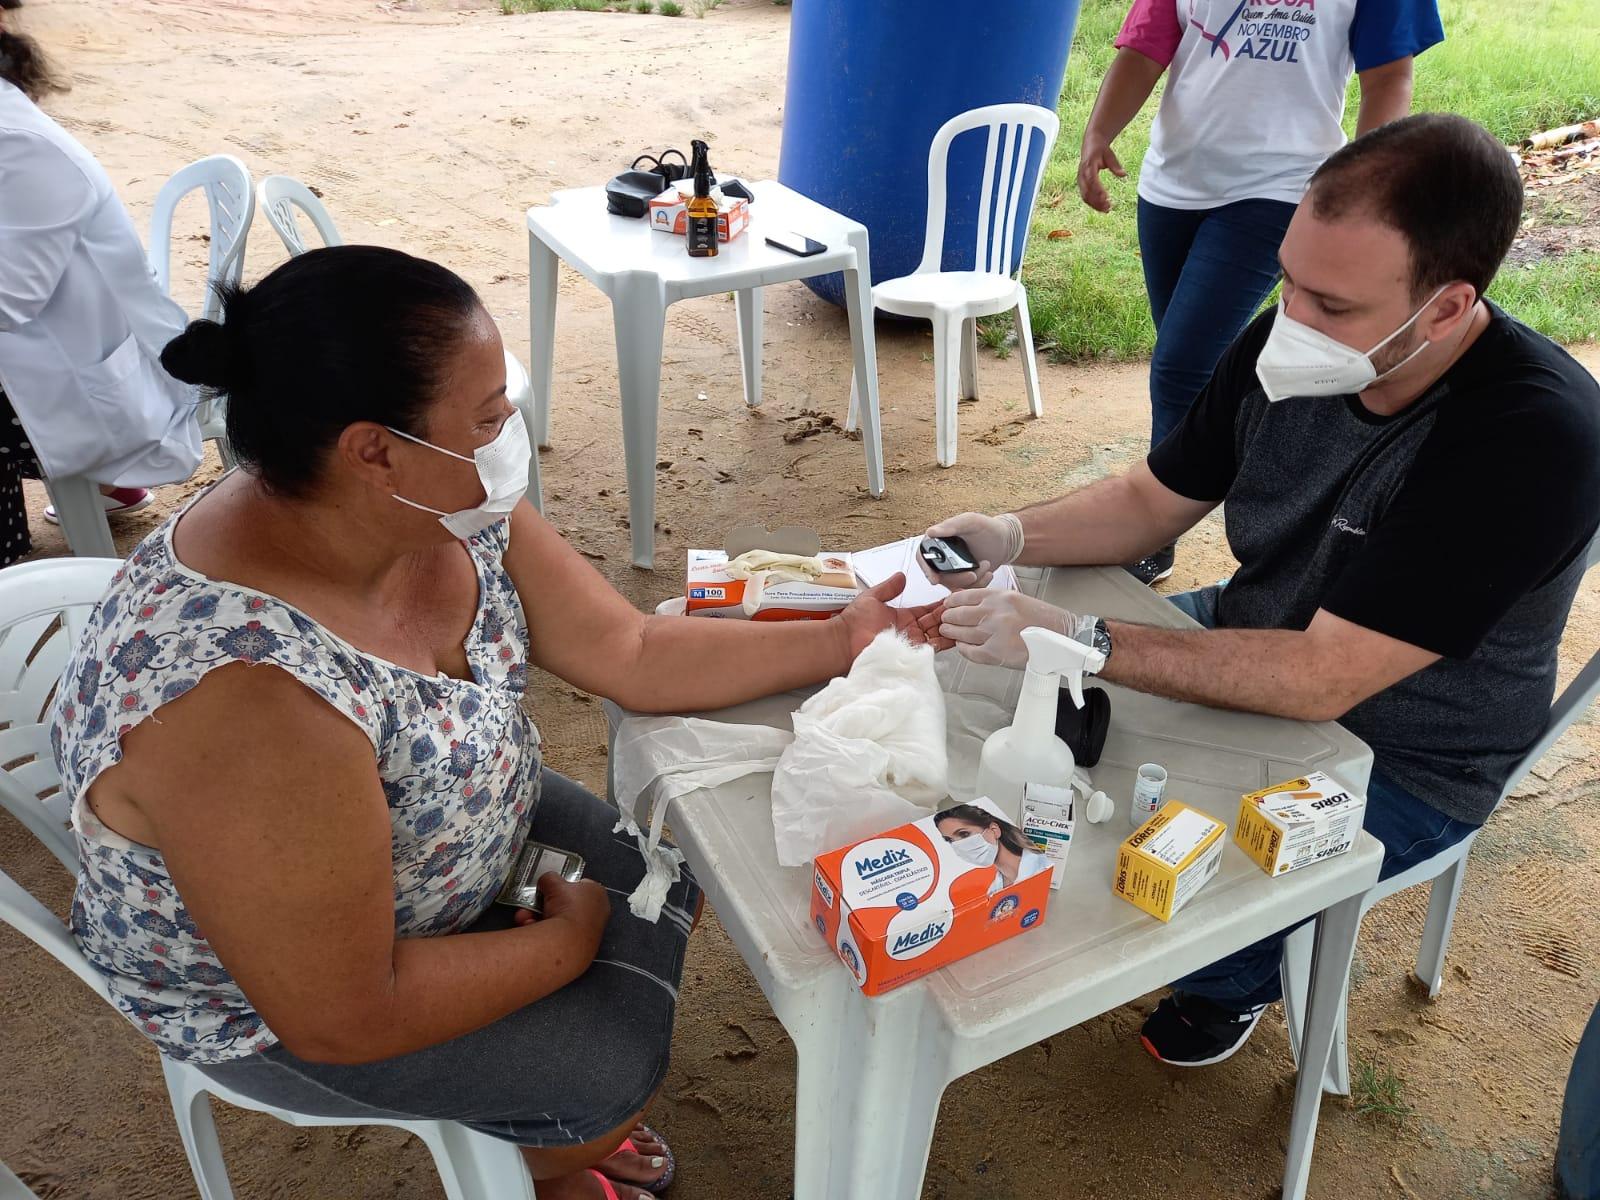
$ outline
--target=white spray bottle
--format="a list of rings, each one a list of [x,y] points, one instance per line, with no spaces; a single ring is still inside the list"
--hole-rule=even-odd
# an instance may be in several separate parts
[[[1060,678],[1064,676],[1076,706],[1083,708],[1082,677],[1103,668],[1105,657],[1095,649],[1055,631],[1031,626],[1020,634],[1030,654],[1013,722],[987,737],[981,753],[976,786],[977,795],[989,797],[1016,822],[1021,824],[1024,786],[1031,782],[1065,788],[1071,786],[1076,763],[1071,749],[1054,732]]]

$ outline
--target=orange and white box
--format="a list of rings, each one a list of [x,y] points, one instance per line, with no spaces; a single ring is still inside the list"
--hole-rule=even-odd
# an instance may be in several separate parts
[[[1050,896],[1052,873],[1043,855],[1023,856],[1021,870],[1033,870],[1006,887],[996,865],[976,866],[957,855],[939,831],[936,815],[816,857],[811,905],[812,922],[867,995],[878,995],[1042,924]],[[1010,822],[987,797],[973,802],[1009,827]]]
[[[860,591],[850,553],[821,552],[819,536],[812,530],[792,525],[772,532],[759,525],[741,526],[729,532],[722,550],[696,549],[688,550],[685,589],[686,611],[688,615],[765,621],[831,618],[854,600]],[[732,576],[727,569],[729,562],[754,549],[821,559],[822,573],[811,579],[787,581],[759,581]]]
[[[687,228],[686,202],[693,194],[692,183],[686,189],[676,185],[650,201],[648,205],[650,226],[656,231],[683,236]],[[741,197],[723,197],[718,204],[717,239],[722,243],[730,242],[745,232],[750,224],[749,203]]]
[[[1267,873],[1275,876],[1349,851],[1363,828],[1366,798],[1347,789],[1322,772],[1315,772],[1242,796],[1235,828],[1235,840],[1240,849]]]

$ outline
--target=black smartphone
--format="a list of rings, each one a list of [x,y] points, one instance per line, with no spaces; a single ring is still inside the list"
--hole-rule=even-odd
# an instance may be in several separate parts
[[[935,573],[955,573],[975,570],[979,564],[966,543],[960,536],[938,537],[924,537],[919,546],[919,554]]]
[[[769,235],[764,239],[768,244],[800,257],[808,257],[821,253],[827,249],[826,245],[813,239],[792,231]]]

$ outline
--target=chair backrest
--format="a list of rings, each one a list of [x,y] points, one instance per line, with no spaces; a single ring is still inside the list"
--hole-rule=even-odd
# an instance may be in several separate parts
[[[1555,699],[1545,731],[1513,769],[1502,792],[1500,803],[1515,789],[1543,756],[1572,724],[1581,718],[1600,693],[1600,649],[1597,649],[1576,676]],[[1586,550],[1585,572],[1600,563],[1600,534],[1596,535]]]
[[[934,273],[941,269],[945,234],[950,143],[958,136],[973,130],[987,129],[976,232],[974,271],[1009,276],[1025,248],[1028,229],[1017,229],[1019,213],[1031,213],[1060,123],[1054,111],[1034,104],[1012,103],[979,107],[952,118],[939,128],[930,147],[928,166],[928,209],[923,256],[915,274]],[[1037,162],[1025,207],[1022,202],[1030,162]],[[1031,153],[1037,137],[1042,142],[1036,161]]]
[[[45,723],[62,671],[120,562],[114,559],[59,558],[30,562],[0,570],[0,764],[0,806],[17,818],[74,874],[78,867],[76,848],[70,828],[70,798],[62,792]],[[105,999],[108,995],[103,981],[85,959],[63,923],[7,874],[0,870],[0,919],[40,945]]]
[[[199,316],[215,320],[221,311],[215,285],[240,281],[248,233],[254,213],[255,199],[248,170],[242,160],[230,155],[212,155],[181,168],[163,186],[156,199],[152,215],[149,254],[151,267],[161,288],[171,294],[171,240],[173,216],[179,202],[192,190],[204,189],[210,218],[210,248],[205,297]]]
[[[284,175],[274,175],[263,178],[257,186],[256,197],[257,208],[277,233],[291,256],[298,256],[308,249],[297,223],[296,208],[307,217],[325,246],[343,245],[343,241],[325,206],[309,188],[297,179]]]

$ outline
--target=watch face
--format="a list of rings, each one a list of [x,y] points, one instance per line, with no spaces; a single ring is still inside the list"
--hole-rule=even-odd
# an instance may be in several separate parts
[[[1103,655],[1109,656],[1111,649],[1111,640],[1107,629],[1103,622],[1096,622],[1093,631],[1093,647]]]

